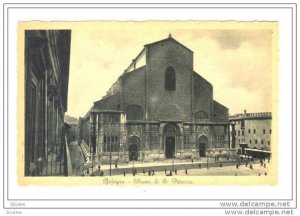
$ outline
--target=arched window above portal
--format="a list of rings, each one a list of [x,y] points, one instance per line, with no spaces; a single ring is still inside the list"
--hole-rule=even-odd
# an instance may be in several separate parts
[[[165,72],[165,90],[169,90],[172,91],[176,90],[176,78],[175,69],[174,71],[173,67],[168,67]]]

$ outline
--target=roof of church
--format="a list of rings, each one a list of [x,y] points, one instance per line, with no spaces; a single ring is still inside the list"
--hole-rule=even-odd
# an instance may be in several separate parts
[[[169,34],[168,38],[165,38],[165,39],[150,43],[143,45],[145,46],[149,46],[163,42],[171,40],[169,41],[173,41],[181,46],[190,52],[194,53],[193,52],[193,51],[184,45],[173,38],[171,34]]]

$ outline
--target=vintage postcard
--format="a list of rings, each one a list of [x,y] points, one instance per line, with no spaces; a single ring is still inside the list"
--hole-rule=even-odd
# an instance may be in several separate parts
[[[48,22],[34,21],[18,23],[18,179],[19,185],[108,185],[119,186],[134,185],[138,186],[205,185],[277,185],[277,122],[278,22],[203,21],[199,20],[183,21],[94,21],[77,22]]]

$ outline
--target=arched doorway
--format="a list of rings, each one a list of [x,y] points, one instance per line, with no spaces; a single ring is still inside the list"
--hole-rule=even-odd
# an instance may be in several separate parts
[[[129,159],[130,161],[134,160],[138,160],[139,155],[139,151],[140,141],[138,137],[136,136],[131,136],[130,138],[129,136],[128,143]]]
[[[201,135],[198,140],[198,144],[199,148],[198,151],[199,149],[199,156],[202,157],[206,157],[206,153],[207,143],[208,140],[206,136],[205,135]]]
[[[164,142],[165,157],[168,158],[175,158],[176,154],[176,136],[179,132],[179,129],[177,125],[173,124],[168,124],[164,127],[164,131],[163,129],[165,139]]]
[[[175,156],[175,136],[166,136],[165,143],[165,157],[168,158],[174,158]]]

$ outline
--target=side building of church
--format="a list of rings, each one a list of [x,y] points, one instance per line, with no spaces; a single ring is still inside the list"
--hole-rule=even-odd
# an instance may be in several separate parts
[[[112,86],[101,100],[95,102],[91,109],[87,112],[86,116],[80,119],[80,137],[89,147],[90,154],[93,161],[106,162],[110,160],[123,162],[132,160],[147,161],[163,160],[168,158],[189,159],[228,154],[230,147],[230,125],[227,108],[213,99],[213,85],[193,70],[193,52],[170,35],[168,38],[150,44],[146,44],[142,50]]]

